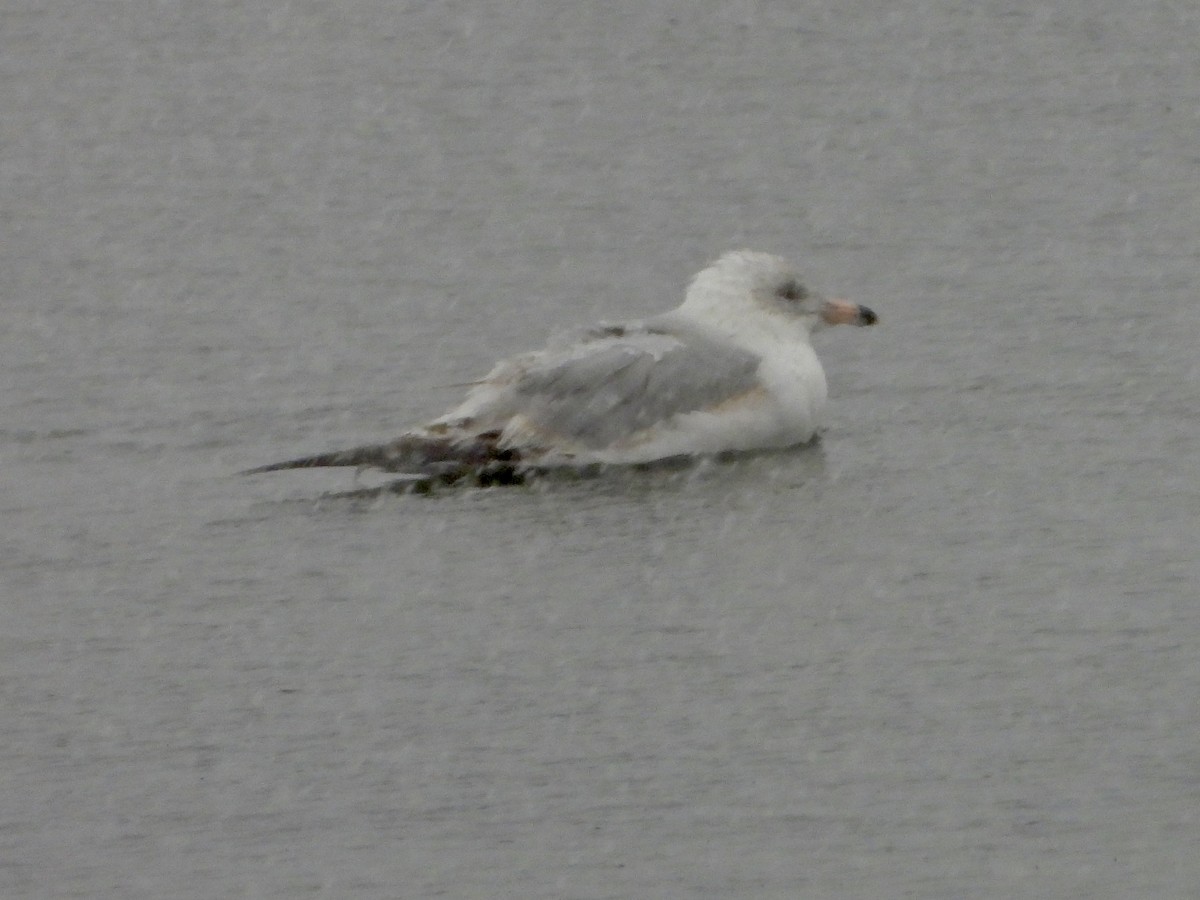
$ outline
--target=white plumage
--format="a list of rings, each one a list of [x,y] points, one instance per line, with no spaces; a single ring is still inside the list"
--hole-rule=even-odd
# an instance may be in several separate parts
[[[726,253],[694,278],[680,307],[641,321],[599,325],[552,340],[545,349],[504,360],[472,388],[464,402],[440,417],[389,442],[271,464],[250,472],[319,466],[371,466],[394,472],[454,477],[475,472],[650,462],[670,457],[785,447],[804,443],[816,436],[826,398],[826,377],[809,339],[813,331],[830,324],[874,325],[878,317],[871,310],[843,300],[828,300],[804,288],[798,272],[782,258],[750,250]]]

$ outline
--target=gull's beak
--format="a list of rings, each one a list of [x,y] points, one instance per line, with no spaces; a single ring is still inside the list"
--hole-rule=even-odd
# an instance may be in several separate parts
[[[821,318],[827,325],[849,324],[857,326],[868,326],[876,324],[878,320],[877,314],[869,308],[843,299],[832,299],[824,303],[820,311]]]

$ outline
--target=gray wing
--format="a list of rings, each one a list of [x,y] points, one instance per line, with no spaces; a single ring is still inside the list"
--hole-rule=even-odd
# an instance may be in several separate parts
[[[660,320],[629,325],[602,325],[582,333],[572,345],[560,340],[545,352],[524,358],[505,392],[512,414],[520,414],[539,431],[559,436],[596,449],[680,414],[716,406],[757,388],[760,357],[703,333]]]

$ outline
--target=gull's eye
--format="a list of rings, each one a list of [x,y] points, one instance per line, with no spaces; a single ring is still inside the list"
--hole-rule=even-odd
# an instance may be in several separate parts
[[[780,298],[790,301],[803,301],[809,296],[806,288],[795,280],[789,280],[779,286],[776,292]]]

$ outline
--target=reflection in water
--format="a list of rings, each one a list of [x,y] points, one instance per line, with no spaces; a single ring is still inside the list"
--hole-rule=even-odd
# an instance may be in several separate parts
[[[385,496],[424,496],[451,491],[518,488],[545,493],[583,492],[592,495],[617,495],[657,490],[668,490],[725,481],[734,483],[763,476],[765,471],[777,477],[785,468],[790,483],[817,475],[824,469],[824,452],[819,438],[804,446],[768,451],[728,452],[700,458],[683,455],[647,463],[628,465],[595,464],[582,467],[559,466],[551,469],[491,467],[468,474],[433,476],[415,475],[389,479],[385,483],[320,493],[319,498],[324,501],[378,499]]]

